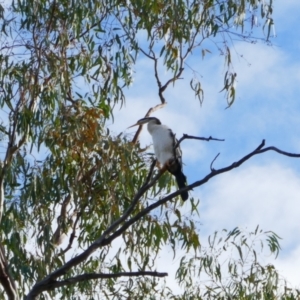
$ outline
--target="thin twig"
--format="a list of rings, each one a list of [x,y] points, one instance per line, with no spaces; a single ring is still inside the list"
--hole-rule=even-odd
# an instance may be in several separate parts
[[[212,166],[213,164],[220,154],[219,152],[214,159],[212,161],[210,165],[210,170],[213,171],[214,171],[213,167]]]
[[[146,53],[143,49],[139,47],[139,49],[144,55],[150,59],[155,60],[155,57],[152,56]]]
[[[102,23],[102,21],[106,18],[107,14],[107,10],[106,12],[103,12],[103,16],[96,22],[89,27],[84,31],[77,37],[74,37],[70,39],[70,43],[72,43],[74,40],[79,39],[81,38],[89,32],[94,28]]]
[[[188,139],[193,139],[207,141],[225,141],[225,139],[220,139],[211,137],[211,136],[207,138],[203,137],[199,137],[193,136],[187,134],[183,134],[183,135],[177,142],[175,146],[175,148],[177,148],[183,140]]]

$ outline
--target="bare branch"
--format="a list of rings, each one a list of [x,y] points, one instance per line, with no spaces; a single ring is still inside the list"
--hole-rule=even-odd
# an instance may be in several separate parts
[[[159,104],[149,109],[145,116],[145,117],[149,117],[152,113],[159,109],[163,108],[167,103],[163,103],[165,104]]]
[[[184,69],[183,66],[183,61],[184,61],[182,57],[180,57],[180,64],[179,68],[176,75],[176,72],[173,77],[168,80],[167,81],[163,86],[160,83],[159,88],[159,96],[161,100],[162,103],[165,103],[165,99],[163,95],[163,93],[169,85],[170,83],[174,82],[179,79]],[[157,79],[158,81],[157,66],[157,61],[155,61],[155,76]]]
[[[214,170],[212,166],[213,164],[220,154],[219,152],[214,159],[212,161],[210,165],[210,170],[213,171]]]
[[[186,134],[182,134],[184,135],[180,138],[175,146],[175,148],[177,148],[183,140],[188,139],[194,139],[198,140],[211,141],[211,140],[216,141],[225,141],[225,139],[219,139],[211,137],[211,136],[207,138],[203,137],[199,137],[193,136]]]
[[[196,39],[202,27],[202,23],[200,22],[191,38],[189,43],[189,47],[187,48],[185,53],[183,53],[183,45],[181,42],[178,47],[179,49],[179,55],[178,57],[179,63],[173,77],[167,80],[165,84],[162,84],[159,78],[158,73],[158,59],[160,58],[157,58],[154,51],[151,46],[150,51],[151,55],[147,53],[141,48],[138,49],[145,55],[145,56],[154,61],[154,73],[157,83],[159,89],[158,93],[161,101],[163,104],[167,102],[166,101],[163,94],[165,90],[166,90],[170,83],[173,83],[180,78],[184,70],[184,65],[185,61],[188,56],[192,52],[195,47],[199,47],[202,43],[207,37],[203,37],[196,45]]]
[[[144,55],[150,59],[155,60],[155,57],[148,54],[141,48],[139,46],[139,49]]]
[[[263,153],[269,151],[274,151],[285,156],[299,158],[300,156],[300,154],[288,153],[290,152],[283,151],[273,146],[271,146],[260,150],[259,153]]]
[[[155,77],[159,90],[159,96],[162,104],[165,104],[166,102],[166,101],[163,95],[163,91],[164,91],[166,87],[163,87],[161,82],[159,78],[158,71],[158,59],[155,55],[154,51],[151,49],[150,51],[152,55],[147,54],[142,48],[139,48],[140,51],[146,56],[154,61],[154,73]]]
[[[146,56],[154,61],[154,73],[155,77],[158,87],[158,94],[162,104],[164,104],[166,103],[166,99],[165,99],[163,94],[166,89],[169,85],[170,83],[174,82],[179,79],[184,69],[183,67],[184,59],[181,55],[180,60],[180,65],[177,72],[175,73],[173,77],[168,80],[167,80],[165,84],[162,84],[158,74],[158,59],[155,55],[154,51],[152,49],[150,50],[151,54],[151,55],[148,54],[141,48],[138,49]]]
[[[174,82],[179,79],[180,79],[180,77],[184,69],[181,64],[180,68],[179,68],[178,72],[174,77],[169,79],[159,90],[159,95],[161,96],[162,94],[166,89],[170,83]]]

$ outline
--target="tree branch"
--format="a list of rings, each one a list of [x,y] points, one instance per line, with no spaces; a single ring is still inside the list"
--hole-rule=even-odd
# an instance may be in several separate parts
[[[162,84],[158,74],[158,59],[155,55],[155,54],[152,48],[150,51],[151,55],[147,53],[141,48],[138,49],[145,55],[145,56],[154,61],[154,73],[155,77],[158,87],[158,94],[161,101],[161,104],[166,104],[166,99],[165,99],[163,94],[166,89],[169,85],[170,83],[174,82],[179,79],[184,69],[183,66],[185,56],[184,58],[181,53],[180,56],[180,64],[178,69],[175,73],[173,77],[167,80],[165,84]]]
[[[4,248],[1,243],[0,246],[0,281],[7,295],[9,300],[18,300],[19,298],[16,291],[16,287],[13,279],[12,278],[10,272],[9,274],[9,270],[6,258],[5,255]]]
[[[140,271],[136,272],[125,272],[106,274],[108,273],[88,273],[81,275],[73,277],[71,277],[61,281],[54,281],[50,282],[47,286],[47,290],[52,290],[60,287],[72,285],[81,282],[96,279],[107,279],[111,278],[128,277],[149,276],[156,277],[164,277],[168,276],[168,273],[162,273],[154,271]],[[31,292],[27,295],[26,300],[33,300],[38,295],[36,294]],[[45,289],[41,286],[39,291],[37,292],[39,293],[43,292]]]
[[[220,154],[219,152],[212,161],[210,165],[210,170],[213,171],[214,170],[212,166],[213,166],[213,164]]]
[[[290,152],[283,151],[273,146],[271,146],[260,150],[259,153],[263,153],[269,151],[274,151],[285,156],[299,158],[300,156],[300,154],[288,153]]]
[[[208,141],[212,140],[215,141],[225,141],[225,139],[219,139],[211,137],[211,136],[207,138],[203,137],[199,137],[193,136],[186,134],[182,134],[184,135],[180,138],[175,146],[175,148],[177,148],[183,140],[188,139],[192,139]]]

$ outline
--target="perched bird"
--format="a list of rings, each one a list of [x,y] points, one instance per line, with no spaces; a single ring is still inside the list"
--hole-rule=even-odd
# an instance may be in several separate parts
[[[179,146],[176,147],[177,141],[174,134],[171,129],[166,126],[161,124],[160,120],[154,117],[149,117],[138,120],[138,122],[130,127],[136,126],[148,123],[147,128],[152,137],[154,149],[157,160],[162,168],[166,168],[171,174],[175,176],[177,184],[179,189],[186,187],[186,177],[182,171],[182,154],[181,150]],[[182,201],[186,201],[188,198],[188,192],[184,190],[181,194]]]

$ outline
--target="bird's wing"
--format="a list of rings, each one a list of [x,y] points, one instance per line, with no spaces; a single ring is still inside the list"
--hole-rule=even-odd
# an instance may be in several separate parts
[[[183,172],[182,169],[182,153],[181,149],[179,145],[177,147],[178,141],[176,138],[174,133],[170,130],[173,141],[173,158],[174,158],[173,162],[168,165],[168,171],[175,176],[177,184],[179,189],[185,188],[187,186],[187,182],[186,177]],[[187,200],[189,196],[188,191],[185,191],[181,193],[181,197],[183,201]]]
[[[179,168],[181,171],[182,167],[182,152],[180,146],[176,147],[178,141],[175,136],[175,135],[170,128],[170,135],[172,136],[172,140],[173,144],[172,145],[173,149],[173,153],[174,163],[170,166],[169,170],[171,173],[175,173]]]
[[[181,167],[182,167],[182,151],[180,147],[180,145],[178,145],[175,149],[176,144],[177,146],[178,141],[175,137],[175,136],[174,134],[175,145],[174,143],[174,148],[175,156],[178,161],[179,162]]]
[[[170,128],[170,133],[172,137],[173,143],[173,152],[174,158],[179,160],[180,164],[182,164],[182,153],[181,149],[179,145],[176,148],[176,146],[178,142],[178,141],[175,136],[175,135]]]

